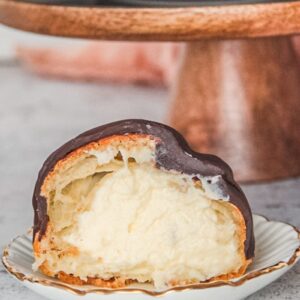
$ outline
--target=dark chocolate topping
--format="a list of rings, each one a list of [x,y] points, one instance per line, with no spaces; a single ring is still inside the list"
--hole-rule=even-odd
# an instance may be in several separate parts
[[[39,240],[45,233],[49,219],[47,212],[47,201],[41,194],[41,187],[48,173],[53,170],[57,162],[73,151],[92,142],[98,141],[104,138],[115,135],[136,134],[150,135],[159,140],[156,146],[156,153],[155,155],[157,167],[176,171],[195,176],[216,176],[220,175],[219,186],[224,194],[229,196],[229,201],[236,206],[243,215],[246,225],[245,255],[248,259],[254,257],[254,240],[252,214],[247,199],[239,186],[234,180],[231,168],[221,159],[213,155],[197,153],[191,150],[184,138],[175,130],[168,126],[155,122],[145,120],[133,119],[115,122],[101,126],[88,131],[71,140],[52,153],[47,159],[40,170],[33,195],[34,219],[34,236],[39,233]]]

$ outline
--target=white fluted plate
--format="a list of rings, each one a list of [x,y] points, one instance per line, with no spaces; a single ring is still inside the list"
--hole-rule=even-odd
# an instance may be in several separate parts
[[[220,300],[234,300],[242,299],[248,296],[269,284],[280,277],[292,267],[300,259],[300,232],[294,227],[285,223],[269,221],[265,217],[254,215],[254,230],[256,242],[256,250],[254,262],[242,277],[225,282],[221,281],[211,282],[173,288],[167,290],[157,291],[150,285],[135,284],[123,289],[106,289],[89,286],[78,286],[64,283],[37,272],[32,271],[33,256],[31,240],[31,233],[24,234],[14,239],[11,243],[4,251],[2,260],[5,267],[9,273],[19,280],[30,289],[47,298],[55,300],[61,299],[68,300],[80,299],[85,300],[144,300],[153,297],[159,297],[165,300]]]

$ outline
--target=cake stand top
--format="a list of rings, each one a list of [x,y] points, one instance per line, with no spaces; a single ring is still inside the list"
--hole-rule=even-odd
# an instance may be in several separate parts
[[[247,38],[278,35],[286,35],[298,33],[300,29],[300,1],[293,1],[213,0],[200,1],[168,0],[113,0],[109,1],[99,0],[32,0],[28,2],[16,0],[0,0],[0,23],[19,29],[38,33],[59,36],[114,40],[145,40],[178,41],[198,40],[205,38]]]

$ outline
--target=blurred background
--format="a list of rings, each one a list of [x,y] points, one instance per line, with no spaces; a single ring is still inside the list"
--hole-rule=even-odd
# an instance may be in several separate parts
[[[180,44],[157,44],[87,43],[81,40],[48,37],[25,33],[4,27],[0,25],[0,205],[0,248],[4,247],[11,238],[31,227],[32,217],[31,197],[38,171],[46,157],[55,149],[67,140],[84,131],[101,124],[127,118],[142,118],[160,121],[166,121],[169,102],[168,86],[172,80],[178,55],[180,55]],[[300,180],[296,179],[242,186],[255,212],[265,215],[272,219],[287,221],[300,227]],[[248,299],[300,299],[300,264],[278,281]],[[37,300],[42,298],[32,293],[10,278],[1,265],[0,270],[0,298],[4,300],[24,299]]]

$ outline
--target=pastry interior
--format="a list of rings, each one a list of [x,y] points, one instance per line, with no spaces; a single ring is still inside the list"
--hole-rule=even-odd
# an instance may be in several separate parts
[[[239,210],[226,199],[221,199],[217,192],[209,189],[210,180],[157,168],[155,160],[155,140],[149,137],[129,136],[116,136],[87,146],[77,150],[56,165],[53,171],[46,178],[42,187],[42,194],[47,200],[49,220],[46,233],[40,241],[36,235],[34,243],[35,261],[34,267],[51,276],[56,276],[71,282],[75,278],[78,284],[91,283],[99,285],[119,279],[123,286],[133,281],[153,283],[158,289],[174,285],[200,282],[220,278],[231,278],[239,275],[245,270],[247,263],[244,252],[244,242],[246,237],[244,220]],[[98,283],[89,279],[100,279]]]

